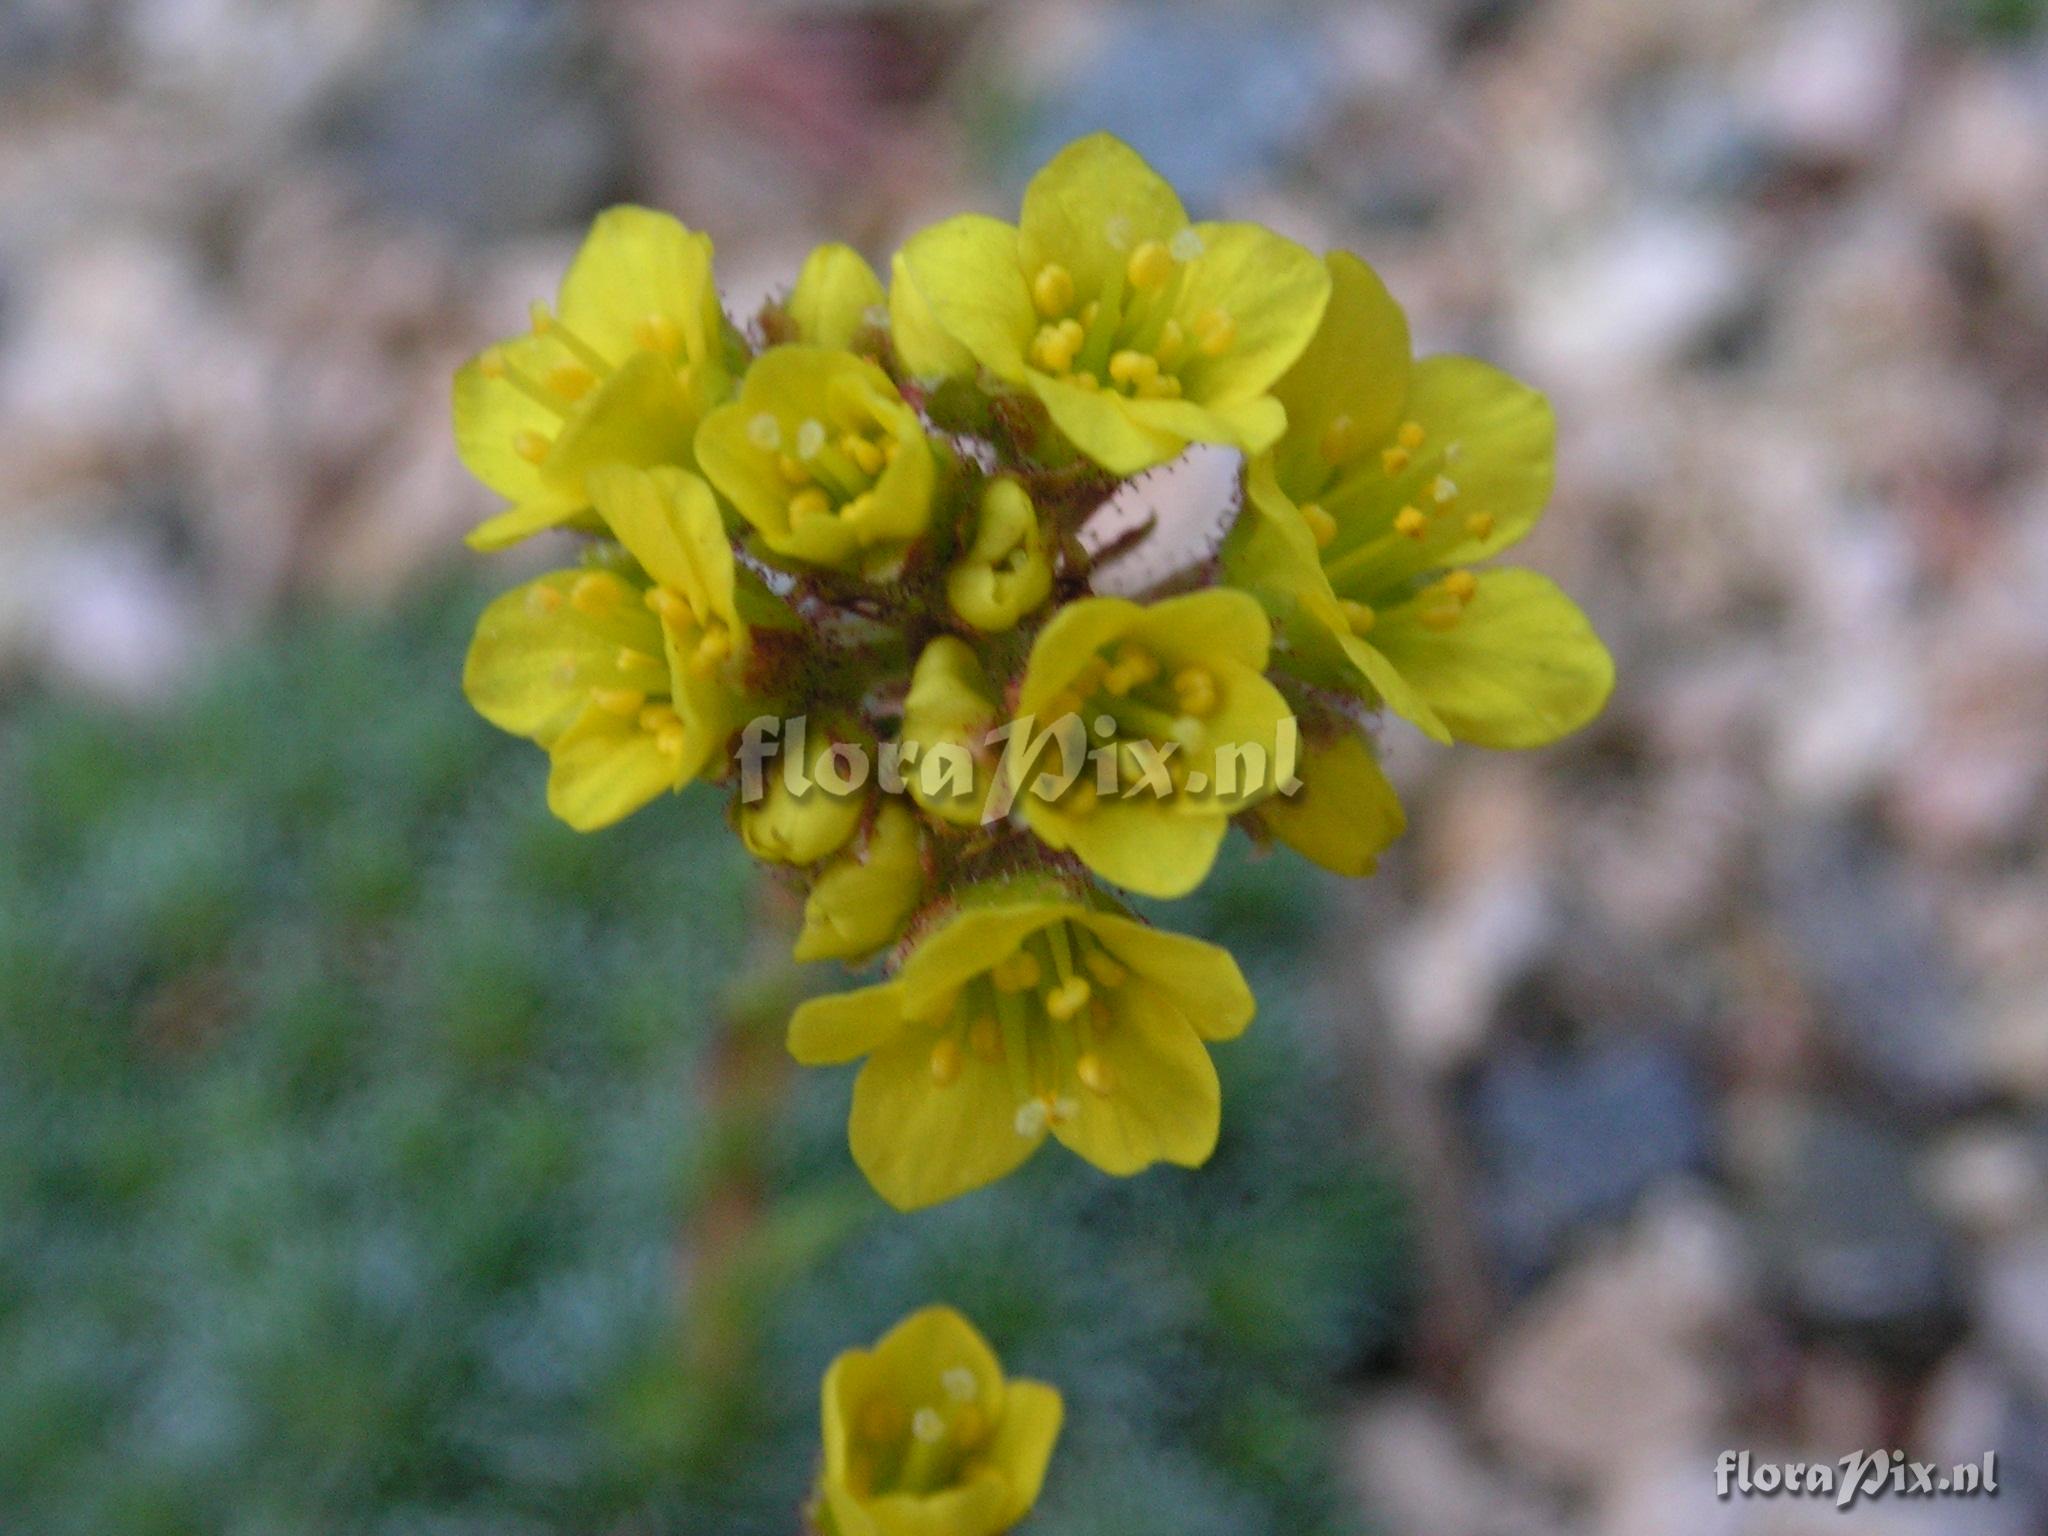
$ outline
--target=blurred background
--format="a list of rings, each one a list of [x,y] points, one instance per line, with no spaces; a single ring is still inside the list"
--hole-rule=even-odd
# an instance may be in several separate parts
[[[1017,1369],[1068,1389],[1070,1424],[1035,1529],[1050,1533],[1725,1536],[2038,1532],[2048,1524],[2048,36],[2041,0],[1445,0],[1427,4],[746,3],[732,0],[4,0],[0,21],[0,1529],[40,1536],[218,1533],[790,1533],[815,1452],[816,1379],[833,1353],[937,1298],[974,1314]],[[845,1075],[784,1071],[778,1028],[808,979],[782,969],[788,903],[753,880],[708,795],[581,839],[545,817],[540,756],[474,720],[456,686],[468,625],[520,566],[459,548],[489,500],[454,463],[445,402],[451,368],[549,292],[593,211],[626,198],[712,232],[730,309],[748,311],[827,236],[883,256],[920,222],[967,206],[1008,213],[1030,169],[1067,138],[1102,127],[1133,141],[1205,216],[1228,210],[1377,264],[1430,349],[1476,350],[1549,391],[1560,414],[1558,498],[1526,555],[1577,594],[1617,653],[1621,684],[1605,719],[1568,744],[1522,757],[1439,750],[1392,726],[1384,744],[1414,828],[1374,882],[1351,888],[1239,848],[1209,891],[1163,915],[1244,957],[1262,1022],[1225,1052],[1226,1139],[1212,1170],[1114,1185],[1065,1160],[914,1221],[889,1220],[844,1157]],[[1891,1445],[1946,1463],[1999,1453],[1998,1499],[1833,1511],[1713,1498],[1720,1450],[1802,1460]]]

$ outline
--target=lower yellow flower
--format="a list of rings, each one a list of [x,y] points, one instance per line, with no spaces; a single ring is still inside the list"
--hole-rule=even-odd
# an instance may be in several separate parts
[[[741,615],[739,577],[709,489],[695,476],[673,468],[644,472],[615,466],[591,476],[597,507],[639,569],[588,568],[553,571],[497,599],[481,617],[465,666],[464,690],[477,710],[501,729],[530,738],[550,752],[549,807],[579,831],[603,828],[694,777],[716,773],[723,744],[749,707],[740,679],[752,646],[752,627]],[[748,591],[755,615],[777,623],[774,600],[763,591]]]
[[[870,1350],[850,1350],[834,1359],[822,1388],[824,1467],[810,1516],[824,1536],[996,1536],[1025,1518],[1038,1498],[1063,1419],[1063,1398],[1052,1386],[1028,1379],[1005,1379],[998,1359],[971,1322],[950,1307],[936,1306],[919,1311],[898,1324]]]
[[[1050,847],[1069,849],[1101,877],[1145,895],[1176,898],[1196,888],[1211,867],[1232,815],[1271,795],[1293,741],[1294,717],[1284,698],[1262,674],[1268,659],[1271,629],[1258,603],[1244,593],[1216,588],[1144,606],[1116,597],[1085,598],[1063,607],[1038,635],[1029,658],[1017,712],[1031,727],[1028,747],[1021,730],[1010,740],[1012,769],[1025,822]],[[1066,722],[1068,735],[1089,745],[1089,765],[1071,783],[1062,780],[1073,756],[1054,744],[1037,745]],[[1104,776],[1100,754],[1115,754],[1114,773]]]
[[[877,364],[850,353],[806,344],[773,348],[757,359],[742,382],[739,398],[707,415],[694,442],[702,470],[754,529],[769,552],[808,565],[885,578],[900,569],[907,549],[930,525],[939,464],[918,417]]]
[[[853,1156],[881,1195],[901,1210],[933,1205],[996,1180],[1023,1163],[1050,1135],[1107,1173],[1130,1176],[1158,1161],[1196,1167],[1213,1152],[1220,1121],[1220,1091],[1205,1042],[1234,1038],[1252,1018],[1254,1001],[1233,958],[1213,945],[1156,930],[1118,912],[1088,905],[1053,882],[1025,879],[973,891],[916,949],[897,976],[877,986],[810,1000],[792,1017],[788,1046],[799,1061],[814,1065],[868,1058],[855,1084],[849,1131]]]

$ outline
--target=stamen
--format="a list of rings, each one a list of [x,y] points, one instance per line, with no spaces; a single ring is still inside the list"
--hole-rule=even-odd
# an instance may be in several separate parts
[[[1370,633],[1376,624],[1376,612],[1369,604],[1349,600],[1340,600],[1340,607],[1352,634],[1362,637]]]
[[[701,635],[693,652],[689,667],[692,675],[702,678],[710,677],[732,653],[732,642],[728,632],[722,625],[708,629]]]
[[[1042,970],[1036,956],[1025,950],[1017,950],[996,963],[989,974],[999,992],[1015,994],[1035,989],[1042,977]]]
[[[1428,520],[1422,512],[1413,506],[1405,506],[1395,515],[1394,526],[1396,532],[1413,539],[1421,540],[1428,531]]]
[[[1102,687],[1112,695],[1121,696],[1156,679],[1160,671],[1160,664],[1150,652],[1134,644],[1126,643],[1118,649],[1114,663],[1103,678]]]
[[[630,646],[621,646],[615,658],[615,666],[622,672],[658,668],[661,664],[658,658]]]
[[[664,703],[650,703],[640,710],[637,722],[642,731],[656,734],[669,729],[680,729],[682,723],[680,717],[671,705]]]
[[[1213,674],[1199,666],[1190,666],[1177,673],[1171,683],[1179,706],[1186,714],[1200,718],[1213,713],[1218,703],[1218,692]]]
[[[579,401],[595,387],[599,378],[589,367],[577,362],[561,362],[550,367],[544,377],[545,386],[555,394],[571,402]]]
[[[553,441],[540,433],[529,429],[517,432],[513,439],[514,452],[522,459],[537,466],[544,463],[553,445]]]
[[[1325,461],[1334,465],[1346,461],[1357,453],[1362,444],[1362,429],[1349,413],[1340,413],[1329,422],[1319,440],[1319,452]]]
[[[788,502],[788,510],[792,523],[804,518],[829,516],[832,510],[831,503],[823,491],[814,486],[797,492]]]
[[[543,616],[554,613],[560,609],[563,599],[559,590],[552,586],[536,584],[528,589],[525,604],[529,612]]]
[[[1396,435],[1397,442],[1402,446],[1411,450],[1420,448],[1426,439],[1425,429],[1417,422],[1411,420],[1403,423],[1398,429]]]
[[[679,329],[668,315],[657,312],[650,312],[639,320],[633,328],[633,338],[636,345],[643,349],[669,356],[675,355],[681,349],[682,337]]]
[[[1004,1053],[1000,1028],[993,1017],[984,1015],[975,1019],[967,1029],[968,1046],[978,1058],[992,1063],[1001,1061]]]
[[[874,476],[882,469],[886,461],[882,451],[875,443],[850,431],[840,439],[839,446],[864,474]]]
[[[1339,530],[1335,518],[1317,503],[1308,503],[1299,509],[1311,532],[1319,549],[1329,547],[1334,541]]]
[[[683,726],[679,723],[664,727],[656,733],[656,747],[658,752],[667,757],[681,757],[686,744],[686,736]]]
[[[809,483],[811,477],[809,471],[796,459],[787,454],[778,454],[776,460],[777,468],[784,481],[793,486],[801,486]]]
[[[796,451],[799,459],[807,461],[815,457],[824,447],[827,437],[827,430],[823,423],[813,418],[806,418],[798,427],[796,437]]]
[[[593,688],[591,698],[597,706],[609,713],[624,717],[636,717],[647,700],[644,691],[628,687]]]
[[[1076,1076],[1083,1086],[1099,1096],[1107,1096],[1114,1088],[1114,1074],[1108,1063],[1094,1052],[1083,1052],[1075,1063]]]
[[[941,1087],[949,1086],[959,1078],[963,1067],[963,1057],[960,1045],[957,1039],[949,1035],[936,1043],[932,1049],[929,1060],[929,1071],[934,1082]]]
[[[936,1444],[945,1437],[945,1426],[943,1418],[935,1409],[928,1406],[919,1408],[913,1416],[911,1428],[913,1436],[924,1444]]]
[[[1474,573],[1468,569],[1459,569],[1448,573],[1443,580],[1443,588],[1462,603],[1469,602],[1476,593],[1478,582]]]
[[[1391,446],[1382,450],[1380,458],[1383,472],[1390,477],[1398,475],[1407,469],[1411,461],[1410,450],[1400,446]]]
[[[1109,988],[1120,986],[1128,977],[1128,970],[1104,949],[1091,947],[1084,951],[1082,964],[1099,985]]]
[[[576,579],[570,590],[570,602],[577,611],[591,618],[604,618],[617,606],[622,594],[621,585],[616,578],[602,572],[587,572]]]
[[[481,374],[487,379],[509,383],[534,402],[558,416],[566,414],[562,400],[508,358],[501,348],[493,348],[480,355],[477,365]]]
[[[664,619],[680,624],[695,617],[684,596],[671,589],[663,587],[655,587],[647,590],[643,597],[644,605]]]
[[[1458,493],[1457,486],[1446,476],[1440,474],[1431,482],[1430,493],[1433,500],[1441,506],[1450,502]]]
[[[1061,264],[1049,263],[1041,268],[1032,283],[1033,302],[1040,314],[1048,318],[1054,318],[1065,313],[1073,301],[1076,290],[1071,275]]]
[[[1492,513],[1480,512],[1469,515],[1465,521],[1466,532],[1475,539],[1483,540],[1491,536],[1496,522]]]
[[[1462,615],[1462,606],[1453,599],[1443,602],[1426,604],[1417,609],[1417,621],[1430,630],[1440,632],[1454,628]]]
[[[1057,1022],[1064,1023],[1069,1021],[1084,1008],[1092,995],[1089,982],[1081,976],[1071,976],[1051,991],[1046,997],[1045,1006],[1048,1016]]]
[[[1194,329],[1199,349],[1205,356],[1216,357],[1227,351],[1235,343],[1237,328],[1234,319],[1226,310],[1219,307],[1207,310],[1194,321]]]
[[[1175,261],[1167,246],[1157,240],[1147,240],[1139,245],[1131,254],[1126,263],[1126,278],[1131,286],[1142,291],[1148,291],[1163,287],[1173,274]]]
[[[1186,346],[1186,334],[1177,320],[1169,319],[1161,327],[1159,337],[1154,347],[1154,354],[1163,368],[1171,368],[1180,357]]]
[[[1045,1132],[1049,1118],[1048,1108],[1041,1100],[1034,1098],[1027,1100],[1018,1106],[1013,1119],[1013,1128],[1018,1136],[1028,1139],[1034,1139]]]

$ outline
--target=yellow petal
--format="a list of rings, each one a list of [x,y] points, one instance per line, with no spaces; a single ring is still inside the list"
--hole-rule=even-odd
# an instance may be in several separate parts
[[[1013,261],[1028,279],[1048,263],[1061,263],[1071,274],[1077,293],[1084,298],[1097,294],[1108,284],[1121,281],[1129,255],[1148,240],[1168,244],[1189,225],[1185,210],[1171,186],[1129,146],[1110,134],[1098,133],[1075,141],[1058,152],[1033,178],[1024,193]]]
[[[1020,1135],[1016,1103],[1005,1067],[964,1051],[959,1076],[943,1087],[935,1082],[929,1065],[935,1037],[930,1031],[913,1030],[873,1052],[856,1080],[848,1134],[855,1160],[878,1192],[893,1206],[906,1211],[933,1205],[1000,1179],[1024,1162],[1043,1143],[1044,1131]]]
[[[744,629],[734,602],[734,559],[710,487],[695,474],[666,465],[646,472],[616,464],[592,473],[589,482],[593,500],[609,528],[657,584],[685,593],[701,614],[717,617],[736,633]]]
[[[1001,1517],[1004,1529],[1023,1518],[1037,1501],[1063,1423],[1064,1407],[1061,1394],[1050,1385],[1029,1379],[1015,1379],[1008,1382],[1002,1417],[986,1454],[989,1463],[1003,1473],[1009,1500]]]
[[[637,348],[636,336],[649,315],[660,315],[676,328],[684,360],[701,369],[723,372],[723,321],[713,275],[713,245],[708,236],[688,229],[669,214],[624,204],[599,214],[563,281],[560,296],[561,317],[616,366]]]
[[[1294,796],[1278,795],[1261,804],[1258,816],[1277,838],[1323,867],[1349,877],[1364,877],[1376,871],[1378,854],[1402,834],[1406,825],[1404,812],[1368,741],[1353,731],[1328,742],[1310,742],[1306,749],[1301,788]]]
[[[787,1046],[794,1058],[804,1065],[833,1065],[856,1059],[891,1041],[902,1029],[901,988],[894,982],[809,999],[795,1010],[788,1029]]]
[[[929,304],[910,277],[904,257],[900,253],[892,259],[889,304],[892,340],[902,368],[912,377],[924,382],[972,376],[977,367],[973,354],[949,336],[940,325]]]
[[[1228,1040],[1240,1035],[1255,1014],[1255,1000],[1234,958],[1224,949],[1184,935],[1167,932],[1127,918],[1100,914],[1090,917],[1088,925],[1114,957],[1173,1004],[1194,1030],[1206,1040]]]
[[[1229,315],[1234,327],[1234,341],[1216,357],[1197,352],[1180,370],[1189,399],[1209,406],[1266,395],[1301,355],[1315,333],[1331,294],[1331,277],[1323,262],[1300,245],[1253,223],[1197,225],[1203,254],[1187,267],[1187,281],[1176,310],[1192,319],[1214,310]]]
[[[1017,259],[1017,230],[997,220],[977,215],[960,215],[921,231],[905,245],[900,260],[937,329],[999,377],[1020,381],[1025,374],[1024,348],[1036,328],[1035,310]]]
[[[1130,798],[1103,799],[1086,815],[1072,815],[1027,795],[1022,800],[1028,825],[1054,847],[1068,847],[1099,877],[1142,895],[1167,899],[1188,895],[1207,877],[1228,827],[1228,817],[1220,810],[1201,815],[1143,789]]]
[[[1390,609],[1373,635],[1380,651],[1459,739],[1499,749],[1541,746],[1585,725],[1603,708],[1613,684],[1613,660],[1581,610],[1548,579],[1527,570],[1507,569],[1480,573],[1474,597],[1455,624],[1446,629],[1429,628],[1418,618],[1427,598]]]
[[[1091,1048],[1108,1068],[1110,1092],[1081,1091],[1075,1116],[1053,1123],[1053,1136],[1104,1171],[1119,1176],[1132,1175],[1161,1160],[1192,1167],[1205,1162],[1214,1149],[1220,1124],[1220,1087],[1207,1047],[1179,1010],[1143,983],[1127,983],[1116,995],[1113,1024],[1096,1038]]]
[[[885,302],[882,286],[866,260],[849,246],[839,243],[821,245],[811,252],[802,267],[787,306],[803,342],[834,348],[848,348],[858,333],[872,326],[871,313],[879,314]]]
[[[499,728],[549,745],[581,715],[593,688],[620,684],[615,662],[620,648],[659,649],[658,625],[633,599],[622,599],[614,611],[596,618],[577,610],[569,596],[588,572],[556,571],[504,594],[492,602],[481,617],[464,665],[463,691],[479,713]]]
[[[550,747],[551,771],[546,792],[550,811],[578,831],[594,831],[617,822],[667,791],[678,789],[688,776],[676,759],[660,753],[652,736],[609,711],[592,704]]]
[[[1348,458],[1377,450],[1400,426],[1409,389],[1411,341],[1405,316],[1372,268],[1348,252],[1332,252],[1325,258],[1332,282],[1330,302],[1311,343],[1272,391],[1286,411],[1288,429],[1276,452],[1279,483],[1296,502],[1313,499],[1331,479],[1338,465],[1326,448],[1351,448]]]

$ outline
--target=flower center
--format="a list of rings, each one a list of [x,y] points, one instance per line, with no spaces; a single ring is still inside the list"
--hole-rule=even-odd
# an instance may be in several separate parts
[[[776,471],[788,489],[786,511],[792,531],[820,519],[842,520],[858,528],[875,514],[875,485],[900,451],[900,443],[876,420],[833,433],[821,420],[806,417],[788,434],[776,416],[763,411],[748,422],[748,437],[755,446],[774,454]]]
[[[1029,288],[1039,323],[1028,346],[1028,360],[1045,372],[1091,391],[1107,390],[1135,399],[1180,399],[1187,388],[1186,368],[1226,354],[1237,342],[1237,323],[1227,309],[1211,305],[1191,314],[1186,292],[1190,271],[1204,253],[1202,238],[1193,228],[1184,228],[1168,242],[1147,239],[1128,251],[1123,265],[1097,295],[1080,302],[1072,275],[1061,263],[1047,263],[1029,278]],[[1129,244],[1128,224],[1117,218],[1103,232],[1112,248],[1122,252]]]
[[[565,354],[536,374],[513,359],[505,347],[492,347],[478,361],[484,377],[507,383],[560,419],[566,418],[572,409],[615,371],[617,365],[560,318],[543,302],[535,300],[530,309],[532,336],[555,340]],[[683,336],[673,320],[665,314],[650,312],[637,321],[632,332],[634,348],[674,361],[683,351]],[[514,452],[536,467],[545,463],[556,439],[529,427],[513,434]],[[676,366],[678,384],[687,392],[692,381],[692,368],[684,361]]]
[[[658,626],[633,609],[630,588],[620,577],[606,571],[590,571],[578,576],[568,589],[567,605],[584,618],[619,630],[624,637],[612,659],[612,665],[587,678],[575,662],[564,662],[557,680],[565,688],[585,684],[590,702],[604,712],[632,722],[667,757],[681,758],[688,740],[684,722],[673,706],[667,666],[660,656],[661,640]],[[555,614],[564,602],[561,591],[553,587],[537,586],[529,591],[528,604],[539,614]],[[657,587],[646,592],[647,607],[656,607]]]

